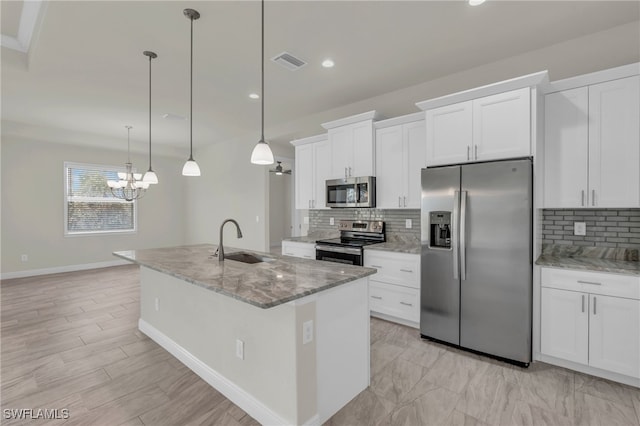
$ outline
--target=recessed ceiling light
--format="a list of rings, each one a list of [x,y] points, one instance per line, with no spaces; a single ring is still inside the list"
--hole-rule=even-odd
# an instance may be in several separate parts
[[[485,0],[469,0],[468,3],[472,6],[476,6],[481,4],[485,2]]]
[[[259,95],[255,93],[251,93],[250,95],[249,93],[249,97],[252,99],[259,99],[260,97]]]
[[[326,68],[331,68],[335,65],[333,60],[329,59],[325,59],[322,63],[322,66]]]

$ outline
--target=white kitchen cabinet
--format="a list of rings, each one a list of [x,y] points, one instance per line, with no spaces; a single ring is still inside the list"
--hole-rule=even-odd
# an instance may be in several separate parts
[[[327,208],[325,204],[325,189],[326,181],[329,177],[331,172],[331,148],[325,135],[324,137],[315,137],[291,142],[295,144],[295,201],[296,209],[323,209]]]
[[[588,87],[583,87],[549,94],[545,98],[545,131],[544,176],[545,181],[544,202],[545,207],[581,207],[586,205],[588,174]]]
[[[530,87],[523,88],[431,109],[426,111],[427,145],[427,164],[430,166],[531,156],[531,148],[530,135],[531,129]]]
[[[462,163],[470,160],[473,137],[473,129],[472,122],[473,118],[472,107],[472,101],[467,101],[432,109],[426,111],[426,124],[427,164],[430,166]]]
[[[542,287],[541,292],[541,304],[543,310],[541,316],[541,351],[548,355],[583,364],[588,364],[588,347],[589,343],[588,330],[588,295],[584,293]]]
[[[399,208],[420,208],[421,190],[421,169],[426,167],[425,121],[423,120],[376,129],[376,189],[377,193],[376,204],[378,208],[394,209]]]
[[[523,157],[531,155],[531,130],[530,95],[531,91],[529,87],[520,89],[481,98],[473,100],[473,157],[475,161],[485,161],[498,159]]]
[[[373,176],[373,161],[374,157],[373,146],[373,124],[372,120],[366,120],[362,122],[346,125],[328,130],[328,136],[331,147],[332,155],[332,167],[331,178],[340,178],[364,176]]]
[[[372,315],[419,329],[420,301],[420,255],[365,249],[364,258],[364,266],[376,268],[379,272],[369,277],[370,310]]]
[[[282,240],[282,255],[290,256],[309,259],[315,259],[315,243],[309,243],[293,241]]]
[[[545,98],[545,125],[544,206],[550,208],[567,207],[571,208],[582,207],[640,207],[640,119],[640,76],[634,76],[548,94]]]
[[[640,378],[640,278],[634,276],[555,269],[551,268],[541,268],[541,354],[637,379]]]

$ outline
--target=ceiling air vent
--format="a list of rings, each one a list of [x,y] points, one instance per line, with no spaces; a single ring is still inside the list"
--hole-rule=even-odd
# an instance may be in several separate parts
[[[306,62],[299,59],[286,52],[283,52],[276,56],[271,59],[271,60],[292,71],[294,71],[306,65]]]

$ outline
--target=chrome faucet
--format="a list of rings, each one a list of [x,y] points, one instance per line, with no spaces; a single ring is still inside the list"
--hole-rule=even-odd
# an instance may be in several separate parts
[[[218,252],[218,258],[219,262],[225,261],[224,260],[223,235],[223,230],[224,226],[227,222],[231,222],[236,225],[237,233],[237,238],[240,238],[239,239],[243,237],[241,230],[238,223],[233,219],[227,219],[222,222],[222,223],[220,227],[220,233],[219,244],[217,254]]]

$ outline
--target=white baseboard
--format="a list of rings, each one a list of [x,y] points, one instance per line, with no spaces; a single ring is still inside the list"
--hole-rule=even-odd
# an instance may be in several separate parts
[[[37,269],[19,271],[0,274],[0,280],[10,279],[52,274],[70,272],[93,269],[96,269],[130,264],[130,262],[123,260],[115,260],[109,261],[75,265],[71,265],[56,267]]]
[[[161,346],[179,360],[196,374],[263,425],[271,425],[278,426],[291,424],[243,389],[238,386],[197,358],[188,351],[179,345],[167,336],[142,319],[139,319],[139,328],[142,332]],[[313,426],[319,425],[319,417],[316,415],[303,424]]]
[[[537,358],[539,361],[576,371],[621,383],[640,388],[640,378],[637,378],[603,370],[586,365],[581,364],[547,355],[539,354]]]

